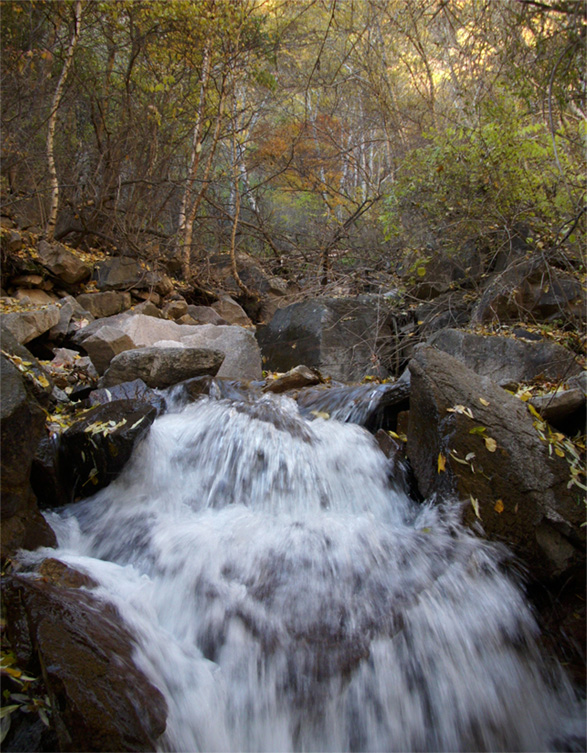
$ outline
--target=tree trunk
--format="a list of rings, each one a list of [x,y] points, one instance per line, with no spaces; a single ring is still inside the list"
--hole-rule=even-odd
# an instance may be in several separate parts
[[[54,154],[54,139],[57,120],[57,114],[61,101],[66,81],[73,59],[74,52],[80,36],[83,4],[81,0],[77,0],[74,9],[74,29],[68,47],[64,64],[53,98],[48,122],[47,145],[47,153],[48,167],[51,185],[51,205],[45,233],[47,241],[52,242],[54,238],[59,202],[59,185]]]
[[[205,103],[210,67],[210,43],[207,43],[203,56],[198,107],[194,126],[190,162],[190,166],[180,209],[178,227],[178,236],[181,246],[182,272],[184,279],[188,279],[190,272],[190,259],[192,232],[191,224],[188,220],[189,212],[188,208],[191,204],[193,188],[197,175],[202,147],[201,136]]]

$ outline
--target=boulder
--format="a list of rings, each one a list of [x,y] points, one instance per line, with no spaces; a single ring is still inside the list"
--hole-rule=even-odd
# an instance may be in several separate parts
[[[259,299],[270,295],[283,296],[287,291],[287,283],[282,278],[267,275],[257,260],[246,254],[239,251],[236,256],[236,260],[239,276],[247,288]],[[233,274],[231,258],[229,254],[220,254],[212,256],[209,260],[211,277],[216,286],[226,290],[231,294],[238,297],[242,295],[242,291]]]
[[[149,300],[145,300],[145,301],[133,307],[133,312],[135,315],[140,314],[157,318],[163,318],[162,312],[153,301]]]
[[[70,485],[63,481],[60,458],[58,437],[46,433],[41,439],[37,446],[32,464],[30,479],[32,488],[36,496],[39,509],[56,508],[72,502],[72,491]]]
[[[267,382],[262,391],[278,394],[291,390],[318,384],[322,381],[320,373],[303,365],[300,365],[283,374],[278,375],[277,377]]]
[[[130,293],[126,292],[112,291],[105,291],[96,293],[80,294],[76,299],[78,304],[85,310],[90,312],[94,318],[102,318],[117,314],[127,310],[131,307],[132,302]]]
[[[345,382],[359,381],[368,374],[387,375],[391,334],[385,313],[379,306],[362,303],[350,298],[319,298],[294,304],[278,310],[268,325],[258,328],[257,338],[261,347],[265,368],[276,371],[286,371],[300,364],[317,369],[324,375]]]
[[[17,230],[13,228],[11,229],[7,229],[3,228],[0,236],[1,240],[1,249],[9,254],[16,253],[22,249],[23,245],[23,241],[21,233]]]
[[[27,348],[16,340],[10,331],[0,327],[1,347],[5,355],[18,370],[23,380],[23,384],[33,403],[37,402],[43,408],[47,408],[54,400],[53,394],[54,386],[50,373],[32,354]]]
[[[134,348],[134,344],[130,337],[119,329],[113,326],[106,325],[101,327],[93,334],[83,340],[83,346],[100,376],[105,372],[113,358],[120,353]]]
[[[580,282],[574,277],[551,266],[546,266],[540,256],[515,262],[494,277],[483,293],[472,314],[472,322],[482,322],[497,319],[502,322],[510,320],[525,320],[531,317],[533,321],[567,315],[585,317],[585,308],[584,293]]]
[[[91,406],[108,403],[119,400],[131,400],[143,402],[154,407],[159,415],[165,411],[166,403],[165,398],[158,392],[147,386],[144,381],[139,378],[130,382],[125,382],[106,388],[95,389],[89,396],[89,402]]]
[[[8,638],[21,666],[27,671],[35,673],[41,668],[52,711],[52,722],[58,739],[60,751],[152,751],[156,749],[157,739],[165,730],[167,709],[165,699],[136,666],[133,659],[134,639],[113,607],[101,601],[89,592],[75,587],[77,583],[88,584],[84,580],[60,576],[60,585],[50,581],[54,566],[39,577],[8,576],[3,583],[3,600],[6,606]]]
[[[148,431],[157,414],[156,409],[146,403],[125,399],[99,405],[69,427],[62,435],[60,448],[62,477],[69,485],[68,494],[86,497],[106,486],[119,475],[132,453],[134,446]]]
[[[143,302],[149,302],[157,306],[161,305],[161,296],[154,291],[150,290],[139,290],[133,287],[132,292],[133,297],[142,301]]]
[[[161,340],[174,340],[179,342],[183,335],[187,334],[184,325],[179,325],[172,320],[159,319],[141,314],[135,314],[121,320],[117,325],[123,332],[129,336],[137,348],[149,347]]]
[[[261,352],[252,332],[239,326],[217,325],[209,324],[196,327],[183,326],[190,332],[181,338],[181,342],[186,346],[202,348],[212,348],[224,354],[224,359],[217,373],[217,377],[239,380],[256,380],[262,378],[262,371]]]
[[[584,507],[580,490],[576,487],[567,488],[571,477],[568,460],[549,451],[549,443],[542,440],[534,425],[534,419],[524,402],[505,392],[486,376],[480,376],[446,353],[423,345],[410,363],[411,381],[410,412],[407,440],[407,453],[422,497],[445,499],[455,495],[465,503],[463,520],[473,528],[479,524],[490,539],[506,543],[522,558],[536,577],[553,578],[583,566],[585,551]]]
[[[126,351],[116,356],[112,361],[102,380],[101,386],[107,387],[141,378],[149,387],[165,388],[191,377],[206,375],[216,375],[224,359],[224,354],[218,350],[196,347],[149,347]]]
[[[20,373],[3,354],[0,358],[0,427],[1,439],[0,476],[2,495],[1,558],[13,555],[21,547],[33,549],[39,546],[53,546],[57,543],[53,532],[39,512],[30,484],[30,473],[36,447],[44,431],[45,417],[43,411],[28,395]]]
[[[218,301],[212,304],[211,308],[223,319],[229,324],[241,326],[245,327],[252,326],[252,322],[242,307],[228,295],[222,295]]]
[[[581,369],[572,352],[557,343],[546,341],[531,342],[524,339],[491,335],[477,335],[454,329],[444,329],[434,334],[428,339],[427,344],[452,355],[479,375],[490,377],[493,381],[503,384],[513,382],[530,381],[540,375],[550,380],[557,381],[579,373]]]
[[[67,337],[72,335],[77,331],[85,326],[93,320],[94,316],[80,305],[73,296],[65,296],[56,303],[59,308],[59,322],[49,330],[49,338],[54,341],[59,341]]]
[[[22,303],[28,303],[36,305],[46,305],[54,303],[58,300],[56,296],[38,288],[18,288],[12,296]]]
[[[74,284],[82,281],[90,276],[90,268],[66,247],[63,244],[55,242],[50,244],[43,240],[38,244],[38,258],[42,265],[53,275],[68,284]]]
[[[188,309],[188,305],[184,298],[169,300],[162,309],[163,316],[168,319],[175,320],[187,314]]]
[[[204,306],[188,305],[187,314],[193,318],[197,324],[214,324],[218,325],[227,324],[229,323],[219,315],[212,307]]]
[[[138,286],[144,279],[147,272],[136,260],[126,257],[111,257],[95,265],[92,275],[92,279],[96,281],[98,289],[102,291],[117,290],[126,290]]]
[[[199,323],[192,317],[188,314],[184,314],[184,315],[179,317],[176,321],[178,324],[185,325],[197,326]]]
[[[28,311],[18,311],[2,314],[0,320],[3,327],[10,331],[19,343],[24,344],[38,337],[46,332],[59,323],[60,317],[60,309],[54,304]]]

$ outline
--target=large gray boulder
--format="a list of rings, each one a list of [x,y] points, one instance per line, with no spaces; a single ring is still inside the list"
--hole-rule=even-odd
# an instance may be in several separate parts
[[[301,364],[318,369],[322,375],[346,382],[359,381],[366,375],[379,373],[383,375],[387,373],[391,335],[385,312],[376,304],[372,305],[348,298],[319,298],[290,305],[277,311],[268,325],[258,329],[257,338],[261,348],[264,364],[267,369],[283,372]]]
[[[542,439],[534,425],[535,419],[524,402],[510,395],[486,376],[479,376],[456,359],[437,349],[423,346],[417,349],[415,357],[410,362],[411,388],[407,451],[421,494],[428,499],[436,495],[443,500],[454,495],[465,503],[464,520],[473,527],[480,525],[489,538],[510,545],[529,567],[533,575],[549,578],[559,576],[583,566],[585,554],[584,502],[581,489],[569,484],[571,477],[569,459],[551,451],[550,443]]]
[[[105,325],[99,329],[92,335],[83,340],[83,346],[97,371],[100,375],[105,372],[113,358],[120,353],[134,348],[135,346],[131,338],[119,329],[113,326]]]
[[[180,345],[176,347],[149,347],[126,351],[116,356],[112,361],[101,382],[101,387],[107,387],[141,378],[149,387],[165,388],[189,378],[206,375],[216,375],[224,359],[224,355],[221,351]]]
[[[60,317],[60,310],[55,304],[27,311],[18,311],[2,314],[0,319],[3,328],[8,329],[19,343],[24,344],[43,334],[59,323]]]
[[[207,324],[194,327],[187,327],[191,332],[180,339],[183,344],[190,347],[211,348],[224,353],[224,360],[217,374],[218,377],[237,380],[257,380],[262,378],[262,365],[260,348],[252,332],[237,326]]]
[[[50,273],[64,282],[68,284],[74,284],[80,282],[90,276],[90,268],[81,260],[61,243],[54,242],[50,244],[43,240],[38,244],[38,256],[39,260]]]
[[[487,376],[498,383],[529,381],[540,375],[554,382],[581,373],[581,368],[571,351],[556,343],[545,340],[533,342],[515,338],[490,335],[477,335],[449,328],[441,330],[430,337],[426,343],[453,356],[481,376]]]

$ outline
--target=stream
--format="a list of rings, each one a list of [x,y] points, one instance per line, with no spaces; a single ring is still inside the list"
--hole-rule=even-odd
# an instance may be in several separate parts
[[[486,543],[461,526],[454,501],[417,504],[389,474],[389,462],[364,427],[332,420],[303,418],[294,400],[278,396],[240,399],[205,398],[159,417],[118,480],[93,497],[46,515],[60,542],[55,557],[92,576],[100,585],[95,594],[115,605],[136,638],[136,663],[167,698],[167,730],[159,742],[160,751],[532,751],[579,750],[584,732],[583,712],[561,668],[540,653],[538,629],[505,549]],[[42,559],[47,550],[29,556]]]

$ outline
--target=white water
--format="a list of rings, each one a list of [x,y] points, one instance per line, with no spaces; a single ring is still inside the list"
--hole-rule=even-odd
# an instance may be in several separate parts
[[[48,516],[61,544],[56,556],[99,580],[101,596],[115,603],[137,638],[136,661],[165,695],[169,709],[167,730],[160,742],[161,751],[443,751],[556,750],[556,743],[582,727],[571,690],[556,668],[547,668],[536,649],[536,627],[519,589],[503,572],[499,553],[461,528],[446,507],[418,506],[389,484],[387,461],[363,428],[333,421],[304,421],[288,398],[265,397],[256,403],[203,399],[179,413],[159,417],[120,478],[95,497]]]

